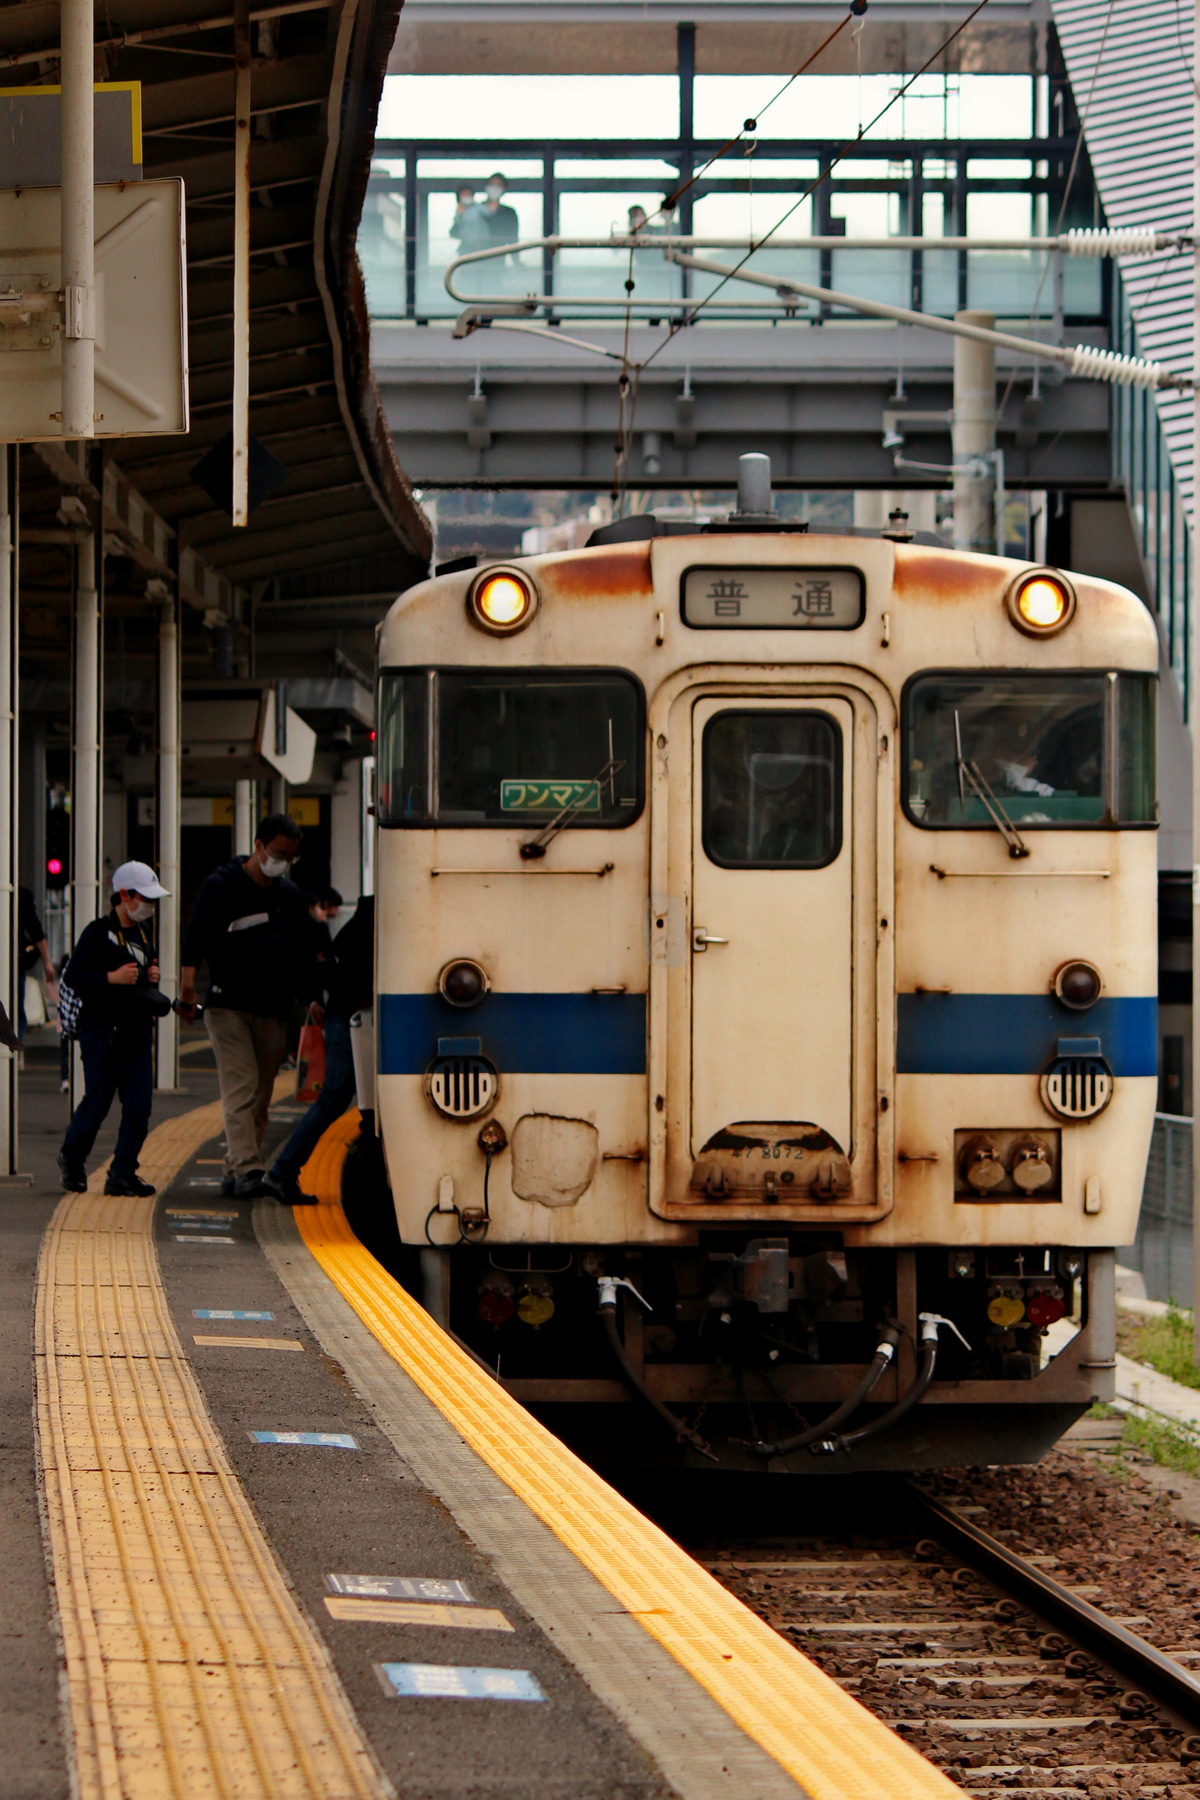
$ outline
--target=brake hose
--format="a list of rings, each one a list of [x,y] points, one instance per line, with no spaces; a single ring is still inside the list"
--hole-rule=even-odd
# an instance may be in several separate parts
[[[627,1383],[671,1431],[677,1440],[684,1442],[712,1460],[717,1461],[703,1437],[650,1392],[635,1370],[626,1353],[617,1325],[617,1289],[626,1287],[649,1312],[650,1307],[630,1281],[623,1277],[600,1276],[599,1280],[599,1316],[603,1322],[608,1343]]]
[[[813,1455],[827,1455],[846,1450],[889,1429],[917,1405],[932,1382],[937,1360],[939,1327],[946,1324],[969,1350],[969,1345],[954,1322],[936,1314],[922,1313],[920,1317],[920,1357],[916,1379],[904,1395],[880,1417],[850,1433],[827,1436],[812,1445]]]
[[[871,1362],[863,1378],[851,1394],[829,1415],[817,1425],[789,1439],[774,1443],[759,1442],[750,1446],[753,1454],[763,1458],[784,1456],[815,1443],[851,1416],[868,1397],[893,1359],[901,1334],[898,1328],[888,1326],[882,1334]]]

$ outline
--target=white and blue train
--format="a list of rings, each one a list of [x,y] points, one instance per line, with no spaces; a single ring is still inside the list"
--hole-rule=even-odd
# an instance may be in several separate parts
[[[882,534],[818,535],[762,512],[700,526],[640,516],[597,531],[589,548],[442,573],[398,599],[380,631],[376,817],[378,1118],[405,1264],[427,1307],[515,1393],[604,1456],[822,1471],[1033,1459],[1113,1383],[1115,1247],[1133,1239],[1156,1098],[1156,630],[1142,602],[1112,583]]]

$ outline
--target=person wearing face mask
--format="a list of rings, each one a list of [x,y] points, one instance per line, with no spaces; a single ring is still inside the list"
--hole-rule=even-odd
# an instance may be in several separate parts
[[[159,993],[159,963],[153,935],[154,901],[168,895],[149,866],[132,860],[119,866],[112,877],[112,911],[84,927],[63,977],[82,1002],[77,1034],[84,1070],[85,1092],[71,1119],[57,1159],[65,1189],[82,1193],[87,1188],[86,1160],[116,1095],[121,1101],[121,1125],[104,1189],[106,1195],[146,1197],[156,1190],[137,1175],[139,1155],[148,1130],[153,1095],[152,1036],[154,1021],[170,1005]]]
[[[332,961],[333,938],[330,927],[332,921],[336,919],[343,904],[342,896],[338,890],[329,887],[319,891],[306,890],[304,897],[311,923],[311,931],[314,953],[321,963]]]
[[[481,209],[482,221],[486,230],[486,244],[490,247],[516,242],[519,237],[519,225],[517,213],[512,206],[504,203],[504,195],[507,189],[506,178],[498,171],[487,179],[485,201]]]
[[[473,185],[466,183],[461,185],[457,193],[455,214],[449,229],[449,236],[457,242],[459,254],[466,255],[489,247],[490,241],[486,207],[476,201]]]
[[[195,1017],[197,967],[207,962],[209,978],[204,1017],[216,1060],[226,1139],[223,1196],[245,1199],[264,1195],[262,1150],[273,1084],[287,1051],[288,1028],[295,1002],[311,1006],[317,1023],[321,1022],[319,969],[313,952],[312,925],[302,894],[287,876],[300,851],[300,831],[289,816],[276,813],[262,820],[251,856],[238,857],[214,871],[201,886],[183,935],[180,1004],[184,1016]]]

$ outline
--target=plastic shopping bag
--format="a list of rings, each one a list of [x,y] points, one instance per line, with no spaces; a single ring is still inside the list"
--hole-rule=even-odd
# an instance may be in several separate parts
[[[297,1071],[296,1099],[310,1105],[318,1096],[325,1078],[325,1045],[322,1027],[314,1022],[310,1011],[301,1029],[296,1063]]]

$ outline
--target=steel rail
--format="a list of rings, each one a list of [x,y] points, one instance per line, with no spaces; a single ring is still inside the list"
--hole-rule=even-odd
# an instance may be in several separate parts
[[[988,1533],[910,1481],[909,1491],[916,1513],[924,1515],[932,1534],[958,1551],[967,1562],[1092,1651],[1192,1727],[1200,1727],[1200,1680],[1174,1659],[1051,1578]]]

